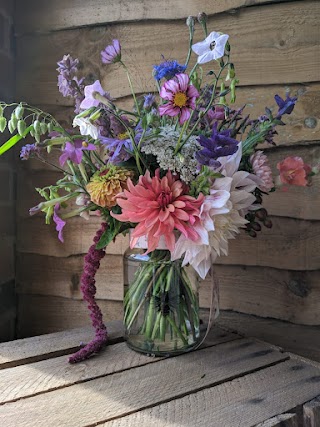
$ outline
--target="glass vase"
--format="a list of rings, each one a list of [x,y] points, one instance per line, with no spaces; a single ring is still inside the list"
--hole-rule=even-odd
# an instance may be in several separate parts
[[[197,345],[200,339],[199,300],[198,295],[198,275],[189,267],[182,267],[181,260],[171,261],[170,250],[157,250],[145,255],[145,249],[132,249],[125,254],[125,281],[128,285],[124,299],[124,316],[125,338],[129,347],[139,352],[154,356],[166,356],[190,351]]]

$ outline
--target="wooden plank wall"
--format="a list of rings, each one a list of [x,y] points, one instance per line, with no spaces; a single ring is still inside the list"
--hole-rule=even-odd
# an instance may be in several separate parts
[[[254,116],[262,114],[266,105],[272,106],[274,93],[298,95],[299,101],[291,116],[286,117],[287,126],[280,128],[276,148],[267,148],[273,168],[280,159],[289,154],[302,156],[313,164],[320,156],[320,5],[319,1],[234,0],[209,2],[205,0],[133,0],[129,2],[112,0],[57,0],[53,3],[39,0],[18,0],[16,21],[17,35],[17,97],[56,113],[66,124],[72,116],[72,103],[59,94],[56,84],[56,63],[65,52],[81,59],[84,74],[89,70],[120,103],[127,105],[129,92],[124,74],[117,66],[101,67],[99,52],[114,38],[119,38],[123,47],[123,57],[133,73],[135,86],[140,93],[154,90],[151,67],[161,60],[161,55],[183,61],[189,41],[185,18],[204,9],[209,16],[209,28],[230,34],[232,55],[240,81],[237,104],[249,103],[247,109]],[[308,325],[320,325],[320,177],[316,177],[311,188],[295,188],[288,192],[279,191],[268,198],[267,207],[274,223],[272,230],[265,229],[256,240],[243,235],[230,243],[230,257],[219,259],[216,270],[221,282],[221,306],[226,309]],[[67,224],[64,245],[58,243],[54,227],[44,225],[43,217],[28,217],[28,208],[38,202],[33,188],[52,182],[58,175],[52,169],[30,162],[20,167],[18,203],[17,281],[19,294],[19,335],[24,336],[84,325],[89,322],[79,290],[83,254],[87,251],[99,221],[86,222],[80,218],[73,219]],[[99,272],[97,297],[101,303],[107,320],[121,316],[123,279],[122,268],[122,255],[127,245],[127,239],[121,237],[116,244],[108,248],[108,256],[103,262]],[[208,306],[210,285],[207,280],[201,287],[201,305]],[[199,27],[196,39],[202,39],[202,33]]]
[[[0,267],[0,341],[6,341],[14,338],[15,328],[16,311],[14,258],[15,230],[15,196],[14,192],[15,182],[14,157],[13,153],[8,153],[7,155],[0,158]],[[8,102],[12,100],[14,89],[14,69],[13,34],[13,3],[9,0],[1,0],[0,6],[0,99]],[[0,145],[3,141],[0,136]]]

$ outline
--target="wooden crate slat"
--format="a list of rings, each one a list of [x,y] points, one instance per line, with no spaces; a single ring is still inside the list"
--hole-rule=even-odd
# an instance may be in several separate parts
[[[84,3],[80,0],[55,0],[54,7],[52,3],[39,0],[18,0],[16,10],[16,23],[19,33],[34,31],[38,32],[50,30],[58,30],[82,26],[122,22],[139,20],[152,20],[185,19],[189,15],[197,15],[199,11],[205,10],[208,15],[215,15],[220,13],[229,12],[233,13],[239,8],[256,5],[260,5],[279,2],[279,0],[254,0],[249,3],[245,0],[217,0],[213,3],[209,3],[205,0],[182,0],[176,1],[174,7],[167,1],[163,2],[160,8],[157,0],[132,0],[125,4],[116,0],[109,0],[107,3],[102,0],[91,0]]]
[[[161,59],[160,54],[167,58],[171,58],[173,49],[171,40],[175,40],[174,50],[179,62],[184,62],[188,46],[188,31],[184,21],[173,21],[152,23],[147,21],[140,23],[129,23],[104,27],[86,28],[20,37],[17,43],[17,97],[34,104],[50,104],[71,105],[72,101],[62,97],[58,94],[56,86],[56,63],[64,53],[71,53],[73,57],[79,57],[83,63],[83,73],[93,73],[95,78],[100,78],[105,90],[112,90],[112,97],[128,96],[130,90],[126,82],[124,71],[116,66],[101,67],[100,52],[114,38],[120,39],[123,46],[123,59],[132,71],[135,89],[139,92],[148,92],[154,90],[154,80],[151,74],[153,64],[157,64]],[[241,85],[282,84],[301,82],[315,82],[319,80],[320,57],[319,52],[318,22],[320,11],[320,4],[316,1],[298,1],[271,5],[264,7],[251,7],[238,15],[228,15],[222,14],[209,19],[208,28],[218,29],[229,34],[232,42],[232,61],[236,64],[238,77]],[[202,33],[198,32],[195,42],[202,39]],[[203,70],[208,71],[212,64],[208,64]],[[287,65],[294,63],[294,67]]]
[[[128,348],[126,344],[122,343],[108,346],[96,357],[90,359],[84,363],[72,365],[68,364],[65,356],[59,357],[9,369],[2,370],[0,377],[0,404],[19,399],[82,382],[99,377],[108,375],[147,364],[161,361],[161,358],[149,357],[133,351]],[[211,346],[238,339],[241,339],[238,335],[216,328],[209,333],[203,347]]]
[[[81,342],[85,343],[89,341],[93,338],[94,334],[92,327],[78,328],[61,332],[42,335],[24,339],[20,339],[4,343],[0,343],[0,369],[7,368],[56,357],[60,355],[69,354],[79,348]],[[108,329],[110,342],[114,342],[118,340],[122,337],[122,321],[108,322]]]
[[[297,270],[315,270],[320,268],[320,221],[307,221],[290,218],[272,217],[273,225],[272,229],[264,229],[255,240],[242,232],[235,240],[229,240],[229,256],[217,258],[216,264],[266,266],[282,269]],[[65,228],[65,243],[63,244],[57,239],[54,225],[48,227],[40,216],[19,221],[17,235],[17,250],[21,252],[34,253],[52,256],[63,257],[87,252],[97,229],[100,223],[99,219],[93,219],[88,222],[79,217],[71,218]],[[123,253],[128,246],[128,236],[119,238],[119,244]],[[106,252],[115,254],[114,247],[110,246]]]
[[[282,414],[277,416],[256,425],[256,427],[299,427],[298,422],[298,418],[296,414]]]
[[[158,363],[153,363],[111,375],[36,396],[5,404],[0,407],[0,424],[4,419],[6,427],[16,427],[15,423],[17,419],[23,420],[22,426],[56,426],[59,420],[69,427],[79,427],[79,425],[93,425],[98,422],[125,415],[129,412],[139,410],[186,394],[253,371],[286,360],[286,355],[263,343],[257,343],[249,339],[233,341],[173,358],[162,360]],[[307,388],[309,400],[313,397],[314,382]],[[303,378],[308,378],[309,371]]]
[[[62,331],[67,329],[87,326],[91,325],[91,322],[87,305],[84,301],[65,298],[40,295],[31,295],[19,294],[18,315],[20,320],[17,329],[18,337],[23,338],[27,336],[39,335],[47,333]],[[122,319],[123,315],[123,303],[119,301],[101,300],[97,300],[98,304],[101,309],[103,316],[105,322]]]
[[[317,398],[307,403],[303,406],[303,413],[304,427],[315,427],[320,426],[320,394]]]
[[[217,321],[217,325],[230,330],[237,332],[246,336],[251,336],[271,343],[280,346],[286,350],[297,354],[320,362],[320,326],[307,326],[294,324],[273,319],[265,319],[241,313],[235,313],[222,311]]]
[[[318,369],[292,360],[279,364],[213,387],[186,396],[180,399],[170,401],[146,410],[140,411],[128,416],[102,424],[102,427],[150,427],[165,427],[176,424],[191,427],[198,425],[205,427],[220,426],[252,427],[272,416],[293,409],[303,401],[307,400],[318,393],[320,377]]]

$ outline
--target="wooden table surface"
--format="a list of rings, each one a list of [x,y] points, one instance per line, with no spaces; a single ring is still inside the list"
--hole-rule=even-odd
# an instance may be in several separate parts
[[[0,427],[36,426],[47,427],[79,427],[100,425],[106,427],[150,427],[185,426],[236,427],[263,426],[320,427],[320,364],[286,352],[270,344],[251,338],[246,338],[214,326],[201,349],[182,355],[170,358],[153,358],[133,352],[122,342],[120,321],[109,324],[110,345],[99,355],[76,365],[67,364],[67,355],[76,350],[81,342],[87,342],[92,336],[92,328],[82,328],[0,344]]]

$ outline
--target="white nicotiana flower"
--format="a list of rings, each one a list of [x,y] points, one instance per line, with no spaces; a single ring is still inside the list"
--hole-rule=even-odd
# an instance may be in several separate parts
[[[196,43],[192,46],[192,50],[198,55],[197,63],[202,64],[214,60],[221,58],[224,54],[225,46],[229,37],[227,34],[221,34],[217,32],[212,32],[204,41]]]
[[[81,135],[88,135],[92,137],[94,139],[98,139],[99,134],[98,132],[98,128],[93,124],[91,122],[88,117],[78,117],[76,116],[73,121],[73,127],[79,126]]]

